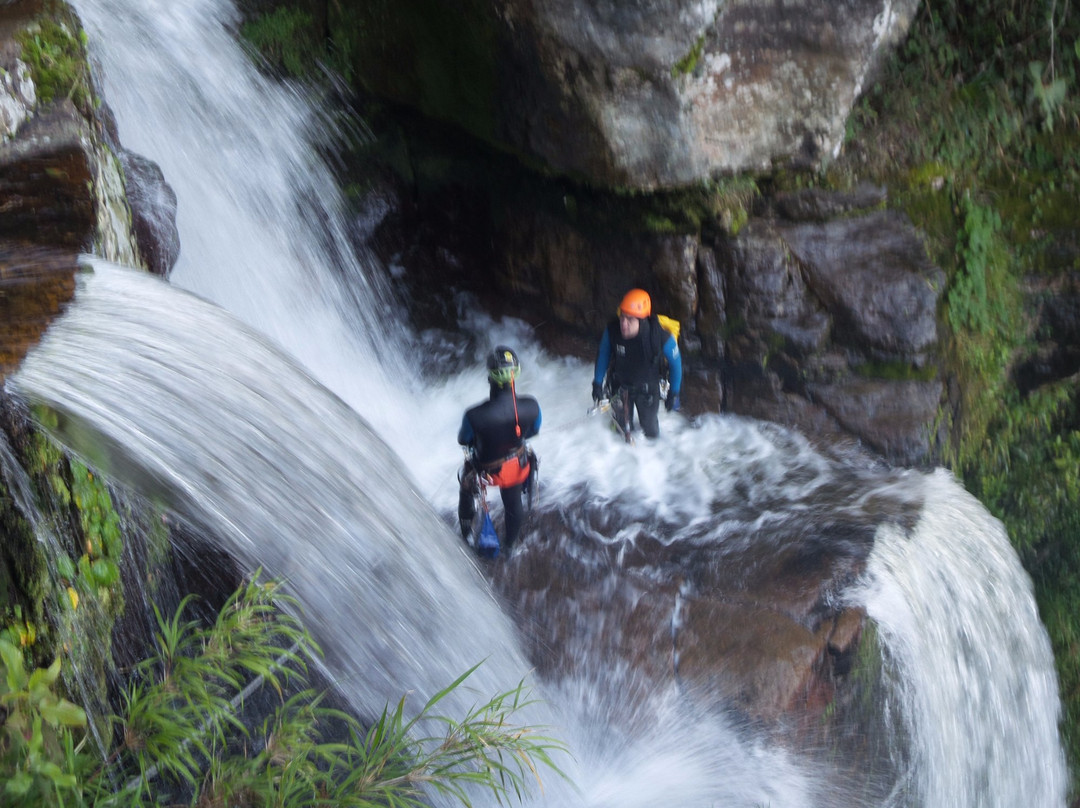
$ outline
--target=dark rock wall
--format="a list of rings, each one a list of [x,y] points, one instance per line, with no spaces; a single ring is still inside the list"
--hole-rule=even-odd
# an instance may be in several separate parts
[[[650,198],[608,199],[564,185],[562,195],[525,186],[519,195],[479,183],[417,192],[399,185],[389,194],[391,210],[371,239],[386,261],[401,265],[413,299],[421,301],[447,286],[474,290],[491,308],[534,321],[540,334],[558,348],[590,359],[600,332],[628,288],[639,286],[651,292],[655,310],[679,319],[687,378],[684,400],[690,411],[722,410],[795,426],[824,447],[860,448],[897,465],[933,464],[941,445],[933,429],[944,394],[937,312],[945,277],[928,259],[921,236],[903,214],[889,209],[883,188],[862,188],[832,194],[814,191],[758,197],[746,223],[734,233],[716,219],[696,227],[648,227]],[[555,198],[559,204],[536,203],[543,197]]]

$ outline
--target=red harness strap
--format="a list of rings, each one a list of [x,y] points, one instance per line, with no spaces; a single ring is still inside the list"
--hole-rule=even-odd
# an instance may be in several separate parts
[[[494,485],[504,488],[522,484],[528,477],[530,470],[530,465],[525,447],[521,447],[505,460],[493,471],[488,471],[488,476]],[[513,377],[511,377],[511,389],[515,418],[515,434],[519,439],[522,434],[519,419],[516,397],[516,391]]]
[[[488,472],[488,476],[492,483],[501,488],[510,487],[524,483],[528,477],[531,465],[526,455],[519,456],[516,452],[515,455],[507,459],[494,472]]]

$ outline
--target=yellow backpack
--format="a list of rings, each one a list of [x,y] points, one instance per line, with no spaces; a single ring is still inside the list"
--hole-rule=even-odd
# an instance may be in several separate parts
[[[656,316],[661,326],[670,333],[671,333],[677,342],[679,337],[681,326],[679,321],[664,315],[658,314]]]

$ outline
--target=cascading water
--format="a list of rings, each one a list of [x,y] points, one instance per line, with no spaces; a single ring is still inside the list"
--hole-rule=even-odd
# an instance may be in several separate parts
[[[924,479],[927,497],[916,533],[908,538],[884,526],[870,560],[866,590],[856,594],[881,629],[885,646],[898,667],[898,704],[915,738],[913,774],[917,793],[924,795],[926,805],[1063,805],[1065,798],[1064,761],[1057,743],[1057,685],[1050,646],[1040,624],[1030,586],[1001,524],[942,470]]]
[[[177,194],[182,253],[173,282],[228,309],[251,328],[169,285],[97,261],[81,279],[76,300],[10,382],[17,395],[48,402],[66,416],[59,436],[97,463],[158,492],[177,509],[228,542],[231,554],[291,581],[335,677],[362,709],[375,709],[413,688],[421,699],[485,658],[474,686],[485,696],[514,686],[528,670],[509,623],[446,524],[456,496],[454,435],[463,407],[482,397],[485,383],[475,360],[460,374],[422,381],[405,360],[378,273],[356,261],[340,218],[332,179],[310,145],[320,120],[297,93],[260,78],[230,38],[236,15],[223,0],[77,0],[125,146],[158,161]],[[910,762],[901,762],[894,789],[858,790],[821,761],[730,726],[722,713],[699,715],[666,689],[631,707],[637,716],[621,722],[605,711],[625,685],[616,661],[588,659],[580,676],[540,684],[579,763],[568,769],[580,792],[549,791],[542,801],[551,806],[833,806],[1062,806],[1066,779],[1056,728],[1059,710],[1052,661],[1027,580],[999,525],[946,474],[891,473],[840,467],[782,429],[731,418],[665,419],[659,444],[628,448],[584,416],[589,370],[579,362],[546,356],[521,323],[463,319],[484,345],[508,341],[523,357],[526,387],[544,406],[545,428],[533,444],[543,459],[543,498],[573,511],[613,508],[629,519],[659,524],[666,541],[705,545],[798,536],[801,525],[840,511],[878,533],[864,583],[847,595],[875,618],[898,681],[889,701],[910,735]],[[908,530],[878,519],[873,502],[886,495],[910,516]]]
[[[211,305],[146,275],[101,263],[80,279],[79,302],[20,369],[16,387],[75,419],[59,428],[65,440],[102,467],[161,497],[182,515],[224,539],[230,552],[247,566],[287,580],[304,607],[303,620],[322,641],[338,685],[369,715],[381,711],[389,694],[411,692],[424,701],[471,666],[497,655],[502,663],[483,666],[470,683],[492,695],[525,676],[529,666],[515,655],[512,631],[480,584],[478,574],[432,510],[416,499],[402,508],[401,496],[410,496],[411,483],[400,470],[400,462],[345,403],[316,383],[269,342],[238,324]],[[80,437],[87,426],[95,436],[88,442]]]

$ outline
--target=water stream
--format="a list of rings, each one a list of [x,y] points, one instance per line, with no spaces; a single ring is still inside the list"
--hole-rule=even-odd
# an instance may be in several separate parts
[[[599,712],[620,690],[623,672],[607,659],[590,660],[589,675],[536,685],[552,706],[537,717],[564,732],[577,761],[568,768],[578,790],[554,787],[536,802],[554,806],[856,806],[1062,806],[1066,777],[1057,731],[1059,707],[1051,653],[1025,576],[1000,525],[949,476],[846,466],[820,456],[799,436],[771,425],[725,416],[665,417],[657,444],[627,447],[587,415],[589,370],[580,361],[547,355],[522,322],[490,319],[462,298],[460,333],[409,335],[398,321],[382,269],[353,249],[331,173],[316,156],[326,121],[299,90],[261,78],[233,42],[236,13],[225,0],[78,0],[105,98],[115,112],[123,144],[159,163],[177,196],[182,255],[170,284],[97,260],[89,260],[73,304],[9,383],[15,394],[50,404],[64,415],[56,435],[88,460],[157,497],[226,543],[230,554],[290,581],[336,680],[363,710],[376,710],[410,690],[420,700],[483,660],[472,686],[487,696],[530,676],[513,628],[451,528],[460,453],[453,440],[463,408],[486,394],[481,362],[485,347],[503,341],[518,349],[525,369],[522,390],[539,397],[546,425],[533,444],[542,458],[543,502],[581,509],[614,508],[624,518],[656,525],[666,541],[714,545],[795,535],[799,526],[840,514],[878,532],[866,580],[844,596],[865,607],[877,623],[897,680],[881,709],[895,712],[911,737],[911,756],[871,798],[807,750],[783,748],[715,714],[688,713],[677,693],[659,692],[637,708],[648,721],[610,722]],[[457,358],[441,373],[421,375],[416,346]],[[883,497],[905,512],[904,527],[876,513]]]

